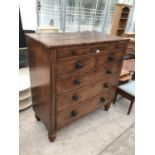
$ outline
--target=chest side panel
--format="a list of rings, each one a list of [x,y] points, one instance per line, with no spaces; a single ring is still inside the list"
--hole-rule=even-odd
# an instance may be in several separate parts
[[[30,76],[31,88],[32,96],[33,108],[35,112],[35,113],[44,123],[49,130],[50,128],[50,102],[51,98],[50,93],[50,58],[49,51],[46,47],[41,44],[30,38],[27,38],[28,48],[29,65],[30,71]]]

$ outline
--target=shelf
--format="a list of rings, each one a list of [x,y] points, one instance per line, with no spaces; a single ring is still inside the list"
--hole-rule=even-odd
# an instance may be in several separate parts
[[[124,17],[120,18],[120,19],[127,20],[127,18],[122,18]]]
[[[30,88],[26,90],[24,90],[19,92],[19,101],[21,101],[25,99],[30,97],[31,96],[31,92]]]
[[[111,34],[114,35],[122,36],[124,34],[126,27],[130,11],[130,6],[128,5],[122,4],[124,5],[118,6],[120,5],[116,5],[115,11],[115,15],[113,16],[115,16],[113,21],[111,30]]]
[[[123,12],[121,13],[127,14],[130,12]]]
[[[125,28],[118,28],[118,30],[125,30]]]
[[[27,98],[21,101],[19,101],[19,109],[20,111],[25,109],[31,106],[32,105],[32,101],[30,96],[29,98]]]
[[[25,90],[26,90],[31,87],[30,82],[29,67],[25,67],[27,68],[23,68],[19,69],[19,92]]]

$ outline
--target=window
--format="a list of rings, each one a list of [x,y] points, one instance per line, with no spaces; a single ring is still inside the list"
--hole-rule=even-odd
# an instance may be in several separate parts
[[[97,31],[101,32],[101,31],[107,34],[109,34],[111,30],[112,22],[114,14],[115,8],[115,4],[121,1],[119,0],[38,0],[37,5],[38,26],[47,26],[52,25],[57,27],[62,31],[67,32],[88,31]],[[133,10],[131,16],[127,26],[127,31],[131,31],[134,24],[133,17]],[[125,3],[134,5],[134,0],[121,0]]]

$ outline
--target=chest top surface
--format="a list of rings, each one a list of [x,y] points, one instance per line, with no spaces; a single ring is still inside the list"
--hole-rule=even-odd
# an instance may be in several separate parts
[[[31,38],[43,44],[49,48],[56,47],[64,46],[75,45],[81,45],[95,43],[99,43],[113,41],[125,41],[129,40],[129,39],[117,36],[106,35],[100,32],[82,32],[70,33],[64,32],[66,33],[38,33],[28,34],[27,32],[26,36],[29,38]]]

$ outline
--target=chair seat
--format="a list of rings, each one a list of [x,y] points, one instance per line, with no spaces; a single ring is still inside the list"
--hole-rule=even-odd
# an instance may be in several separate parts
[[[133,96],[135,96],[135,81],[129,81],[129,82],[122,85],[118,86],[118,88],[129,94]]]

